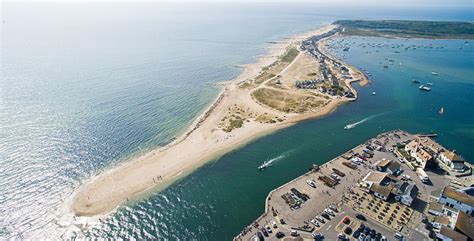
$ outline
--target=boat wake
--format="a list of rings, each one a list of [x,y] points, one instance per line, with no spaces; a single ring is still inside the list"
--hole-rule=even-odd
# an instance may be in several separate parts
[[[378,116],[384,115],[382,114],[375,114],[377,115],[373,115],[363,119],[357,122],[349,124],[344,127],[344,129],[348,130],[354,128],[359,125]]]
[[[282,154],[274,158],[268,160],[262,163],[258,168],[261,172],[262,171],[267,168],[271,166],[280,160],[286,157],[286,154]]]

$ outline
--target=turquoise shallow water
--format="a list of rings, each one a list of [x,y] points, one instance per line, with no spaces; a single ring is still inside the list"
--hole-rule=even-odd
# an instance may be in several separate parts
[[[3,6],[0,121],[0,238],[68,237],[73,236],[104,237],[220,240],[231,238],[263,211],[263,201],[268,191],[303,173],[311,163],[322,163],[384,130],[400,128],[415,132],[439,132],[439,142],[457,150],[469,160],[473,160],[474,154],[469,148],[473,144],[473,43],[466,47],[463,41],[395,40],[355,38],[346,60],[373,73],[373,84],[365,88],[358,88],[361,94],[360,101],[343,106],[330,116],[319,120],[310,120],[260,139],[205,166],[163,192],[122,208],[115,214],[88,228],[78,231],[63,219],[65,204],[79,184],[93,175],[134,155],[168,143],[188,125],[192,120],[218,93],[213,83],[234,78],[241,70],[234,65],[249,63],[265,51],[266,42],[278,40],[346,16],[375,18],[387,15],[377,10],[355,9],[322,9],[318,6],[286,5],[221,5],[217,6],[154,4],[25,4],[6,2]],[[470,19],[471,13],[460,10],[452,12],[439,10],[409,11],[404,9],[391,12],[391,18]],[[382,42],[444,45],[444,49],[420,49],[394,54],[391,48],[380,49],[378,53],[357,45],[363,42]],[[421,92],[410,83],[411,77],[436,83],[430,93]],[[388,57],[403,63],[402,67],[383,69],[379,63]],[[260,163],[271,158],[277,158],[272,167],[262,174],[255,169]],[[344,131],[342,127],[371,116],[376,116],[349,131]],[[441,105],[447,110],[443,118],[436,114]],[[431,71],[440,72],[438,77],[431,76]],[[377,91],[377,96],[370,96],[371,91]]]

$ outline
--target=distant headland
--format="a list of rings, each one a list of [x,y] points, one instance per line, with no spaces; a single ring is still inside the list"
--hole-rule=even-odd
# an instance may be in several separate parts
[[[391,37],[416,38],[445,39],[474,39],[474,23],[470,22],[433,21],[393,20],[336,20],[333,24],[341,26],[343,28],[340,34],[349,35],[368,36]]]

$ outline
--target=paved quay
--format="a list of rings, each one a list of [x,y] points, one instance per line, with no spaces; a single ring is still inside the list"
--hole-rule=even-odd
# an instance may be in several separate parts
[[[443,187],[464,182],[468,183],[473,181],[472,175],[461,179],[436,170],[426,172],[430,179],[429,183],[424,182],[419,178],[411,161],[404,158],[396,149],[401,146],[421,137],[399,130],[382,133],[320,166],[316,166],[310,171],[270,192],[265,203],[265,212],[238,235],[233,240],[314,240],[311,234],[318,233],[324,234],[324,240],[338,240],[338,235],[345,232],[349,240],[359,240],[350,235],[362,225],[375,230],[380,240],[384,237],[388,240],[396,240],[393,234],[398,233],[408,240],[431,240],[426,226],[422,221],[426,214],[428,204],[430,200],[430,194]],[[382,160],[392,160],[400,163],[397,175],[385,175],[384,177],[392,182],[405,183],[418,187],[419,191],[410,206],[405,205],[394,200],[383,200],[369,193],[364,187],[368,174],[378,172],[377,165]],[[371,152],[367,150],[368,145],[374,145],[379,147]],[[355,217],[359,214],[365,217],[364,221]],[[284,237],[276,237],[278,232],[283,233]],[[337,185],[333,182],[338,179]],[[258,232],[262,237],[258,237]],[[271,230],[266,232],[262,230]]]

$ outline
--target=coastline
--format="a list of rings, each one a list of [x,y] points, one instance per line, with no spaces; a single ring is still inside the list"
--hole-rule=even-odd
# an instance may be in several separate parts
[[[332,29],[334,25],[324,25],[314,30],[287,38],[271,45],[267,54],[257,59],[256,63],[245,65],[242,73],[233,80],[219,83],[222,89],[216,98],[192,123],[187,130],[172,142],[165,146],[158,148],[99,174],[95,177],[82,185],[74,197],[72,207],[74,214],[80,216],[95,216],[109,213],[122,203],[128,202],[139,194],[143,194],[148,190],[161,190],[208,162],[217,158],[232,150],[236,149],[257,138],[272,132],[292,125],[300,121],[324,116],[332,112],[340,105],[349,101],[347,98],[333,98],[324,106],[304,114],[287,114],[288,118],[281,122],[269,124],[253,121],[246,122],[242,128],[235,129],[227,133],[217,128],[222,118],[237,102],[258,111],[273,114],[282,114],[277,111],[266,108],[259,103],[254,103],[249,91],[239,88],[240,84],[259,75],[264,68],[272,64],[287,51],[289,47],[309,37]],[[350,85],[351,81],[345,83],[357,94]],[[287,67],[291,66],[292,62]]]

